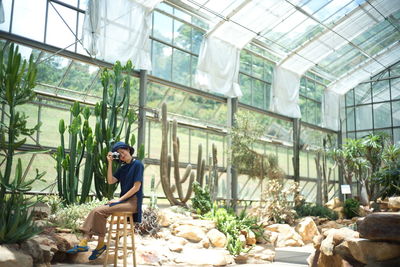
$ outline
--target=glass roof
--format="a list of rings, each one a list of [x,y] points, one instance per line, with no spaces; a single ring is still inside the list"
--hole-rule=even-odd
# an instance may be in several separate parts
[[[273,56],[269,56],[276,63],[302,74],[310,70],[330,81],[329,87],[342,94],[356,85],[354,79],[350,79],[349,75],[362,74],[362,80],[366,79],[399,60],[400,24],[400,0],[283,0],[271,0],[267,1],[257,0],[166,0],[180,6],[190,12],[207,19],[211,31],[231,29],[227,25],[235,24],[235,31],[239,27],[254,34],[253,43],[259,42]],[[259,30],[260,24],[248,22],[244,18],[256,20],[262,14],[262,23],[263,29]],[[354,81],[346,85],[340,80]],[[390,52],[390,57],[383,55]],[[245,11],[251,14],[245,16]]]

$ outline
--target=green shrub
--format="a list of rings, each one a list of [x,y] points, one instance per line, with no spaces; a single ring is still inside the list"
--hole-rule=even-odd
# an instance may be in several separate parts
[[[344,203],[344,209],[343,211],[347,219],[350,219],[354,217],[359,216],[359,208],[360,204],[358,200],[352,198],[348,198]]]
[[[82,204],[75,204],[69,205],[59,210],[53,215],[51,217],[51,222],[55,223],[58,226],[62,228],[67,228],[72,230],[72,232],[79,232],[79,228],[83,223],[90,211],[94,209],[95,207],[106,204],[108,200],[99,201],[98,199],[93,201]]]
[[[318,204],[304,203],[304,201],[301,205],[297,206],[294,208],[297,214],[297,217],[316,216],[323,218],[327,218],[331,220],[335,220],[338,219],[338,214],[330,209]]]
[[[379,185],[380,189],[380,190],[377,197],[381,197],[383,199],[387,197],[396,196],[400,196],[400,163],[399,163],[388,166],[387,166],[383,168],[372,176],[372,183],[376,185]]]
[[[198,214],[203,215],[210,211],[212,208],[211,196],[208,190],[202,188],[198,182],[194,182],[193,185],[193,190],[195,195],[192,199],[192,207],[195,211]]]

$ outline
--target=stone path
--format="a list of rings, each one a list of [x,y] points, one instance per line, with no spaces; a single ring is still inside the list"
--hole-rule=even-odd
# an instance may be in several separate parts
[[[268,264],[238,264],[228,265],[231,267],[258,267],[262,266],[269,267],[307,267],[308,265],[306,261],[307,258],[314,250],[312,246],[306,246],[302,247],[294,247],[276,248],[276,253],[275,262]],[[103,265],[74,264],[57,264],[52,266],[61,267],[66,267],[70,266],[79,267],[89,267],[87,266],[96,267],[102,267]],[[162,265],[166,267],[170,267],[183,266],[181,265],[173,265],[170,266]],[[149,265],[137,265],[137,267],[149,267]],[[112,264],[107,266],[113,266]]]

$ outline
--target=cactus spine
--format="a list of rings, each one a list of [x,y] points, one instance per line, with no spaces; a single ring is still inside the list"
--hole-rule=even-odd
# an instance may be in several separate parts
[[[179,152],[180,146],[179,139],[176,132],[177,130],[177,124],[176,120],[173,121],[172,130],[172,140],[174,163],[174,176],[175,184],[171,186],[171,157],[168,152],[168,131],[169,125],[167,119],[167,107],[164,102],[162,105],[162,144],[160,162],[160,169],[161,183],[165,194],[167,198],[171,205],[178,205],[185,206],[191,195],[192,191],[192,185],[195,178],[194,174],[192,171],[192,167],[189,163],[182,178],[182,180],[180,176],[179,167]],[[182,184],[186,182],[186,179],[190,176],[188,188],[186,193],[184,197],[182,188]],[[174,193],[177,188],[178,198],[174,197]]]
[[[111,199],[116,189],[116,184],[107,184],[107,170],[108,164],[106,158],[107,153],[111,150],[111,147],[114,142],[121,140],[121,135],[125,125],[126,126],[125,137],[125,143],[129,140],[131,146],[135,146],[135,139],[133,134],[131,138],[131,126],[137,119],[135,111],[129,109],[130,89],[130,72],[134,69],[130,60],[123,68],[118,60],[111,71],[104,69],[101,75],[101,81],[103,88],[103,98],[101,102],[96,104],[95,111],[96,118],[95,137],[95,143],[93,151],[94,171],[96,195],[100,200],[104,197]],[[114,167],[118,167],[118,163],[113,163]],[[139,151],[142,149],[144,152],[144,148],[140,148]],[[123,120],[119,120],[120,116]]]

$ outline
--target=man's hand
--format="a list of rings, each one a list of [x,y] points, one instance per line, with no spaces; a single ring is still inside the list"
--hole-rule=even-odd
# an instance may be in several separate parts
[[[113,159],[112,154],[112,152],[108,152],[107,157],[108,162],[111,163],[112,163]]]

